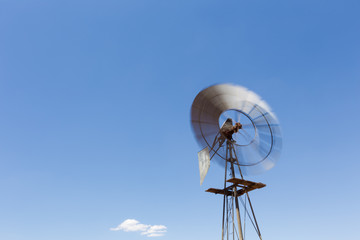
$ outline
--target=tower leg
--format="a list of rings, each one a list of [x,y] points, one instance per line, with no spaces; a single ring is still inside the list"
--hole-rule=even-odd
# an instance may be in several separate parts
[[[235,200],[236,213],[237,217],[238,226],[239,236],[239,240],[243,240],[243,238],[241,222],[240,214],[239,205],[237,193],[237,189],[235,185],[233,188],[233,192]],[[233,178],[235,178],[235,172],[234,165],[232,161],[233,160],[232,158],[231,149],[228,144],[228,146],[230,153],[231,169]]]
[[[224,229],[225,221],[224,223],[225,219],[225,210],[226,212],[225,207],[226,196],[224,193],[223,204],[223,211],[222,226],[222,240],[224,240]],[[227,172],[227,161],[225,164],[225,170],[224,185],[224,189],[226,188]]]
[[[224,194],[223,205],[223,212],[222,227],[222,238],[220,239],[224,240],[224,222],[225,218],[224,220],[225,216],[225,199],[226,201],[225,197],[226,197]]]
[[[239,236],[239,240],[243,240],[243,234],[242,232],[241,221],[239,207],[238,197],[236,193],[237,190],[235,186],[234,189],[234,194],[236,211],[238,226]]]

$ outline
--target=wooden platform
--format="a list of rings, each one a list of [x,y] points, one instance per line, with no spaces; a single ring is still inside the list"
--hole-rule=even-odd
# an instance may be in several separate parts
[[[232,183],[242,186],[250,187],[255,189],[262,188],[266,186],[265,184],[258,182],[260,183],[250,181],[237,178],[232,178],[226,181]]]
[[[224,189],[220,189],[210,188],[207,190],[205,191],[208,192],[218,194],[220,194],[228,196],[233,195],[233,188],[235,187],[239,190],[235,191],[237,192],[237,196],[240,196],[250,191],[257,189],[262,188],[266,186],[265,184],[259,182],[259,183],[241,179],[236,178],[232,178],[226,181],[233,184]]]

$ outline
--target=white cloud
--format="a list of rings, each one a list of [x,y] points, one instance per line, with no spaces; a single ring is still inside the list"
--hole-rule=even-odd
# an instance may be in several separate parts
[[[120,230],[128,232],[131,231],[138,231],[142,233],[140,234],[150,237],[157,237],[162,236],[166,233],[167,229],[167,227],[163,225],[148,225],[142,224],[138,221],[134,219],[127,219],[115,228],[110,228],[111,231],[118,231]]]
[[[149,237],[153,237],[162,236],[166,233],[167,227],[163,225],[155,225],[151,226],[145,231],[140,234],[145,235],[147,235]]]

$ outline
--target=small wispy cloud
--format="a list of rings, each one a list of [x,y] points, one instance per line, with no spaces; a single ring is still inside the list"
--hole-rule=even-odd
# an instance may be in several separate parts
[[[127,232],[134,232],[138,231],[142,233],[140,234],[149,237],[158,237],[162,236],[166,233],[167,229],[167,227],[163,225],[148,225],[142,224],[138,221],[134,219],[127,219],[115,228],[110,228],[111,231],[119,231],[121,230]]]
[[[145,235],[149,237],[155,237],[162,236],[166,233],[167,229],[167,227],[163,225],[155,225],[151,226],[145,231],[140,234]]]

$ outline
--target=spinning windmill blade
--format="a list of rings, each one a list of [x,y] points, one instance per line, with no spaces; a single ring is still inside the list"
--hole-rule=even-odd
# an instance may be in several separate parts
[[[239,123],[243,126],[237,132],[232,133],[232,139],[235,151],[239,157],[238,160],[244,174],[249,175],[263,172],[273,167],[279,156],[282,144],[281,139],[281,133],[278,121],[268,104],[264,101],[255,93],[243,87],[230,84],[221,84],[209,87],[200,92],[196,97],[192,105],[191,112],[191,122],[194,134],[197,141],[202,148],[208,148],[210,158],[215,160],[222,165],[225,165],[226,157],[226,147],[224,143],[226,139],[223,133],[222,128],[228,119],[231,119],[233,123]]]

